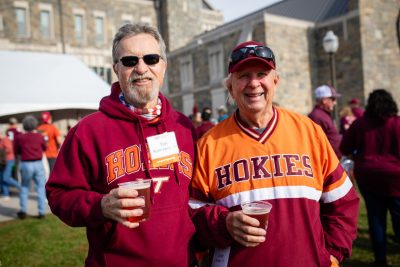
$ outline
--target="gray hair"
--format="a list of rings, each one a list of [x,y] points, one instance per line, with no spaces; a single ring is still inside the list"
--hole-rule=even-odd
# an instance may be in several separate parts
[[[164,41],[161,35],[158,30],[154,27],[144,24],[126,24],[121,27],[115,35],[113,40],[112,55],[114,64],[119,61],[118,54],[119,45],[122,39],[144,33],[153,36],[157,41],[159,45],[160,49],[160,55],[163,60],[167,62],[166,50],[166,46]]]
[[[38,120],[32,115],[26,115],[22,121],[23,129],[28,132],[30,132],[36,129],[38,125]]]

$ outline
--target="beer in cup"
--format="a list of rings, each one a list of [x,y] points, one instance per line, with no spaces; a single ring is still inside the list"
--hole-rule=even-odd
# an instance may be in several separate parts
[[[241,204],[241,206],[243,213],[258,220],[260,223],[260,228],[267,229],[268,225],[268,219],[270,211],[273,205],[266,201],[254,201],[252,202],[245,202]]]
[[[143,214],[140,216],[136,216],[130,217],[129,216],[128,221],[133,222],[138,222],[146,220],[149,216],[150,212],[150,190],[151,180],[140,179],[135,181],[126,182],[118,184],[119,187],[123,187],[133,189],[139,192],[137,197],[140,197],[144,199],[145,203],[145,205],[141,207],[138,208],[143,208]],[[133,207],[131,208],[127,208],[129,209],[133,209],[138,207]]]

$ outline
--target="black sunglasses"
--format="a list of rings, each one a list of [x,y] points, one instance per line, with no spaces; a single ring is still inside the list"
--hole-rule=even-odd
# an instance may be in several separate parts
[[[148,65],[154,65],[158,63],[161,57],[160,55],[156,54],[147,54],[142,57],[134,56],[126,56],[119,59],[124,67],[134,67],[140,61],[138,60],[142,58],[144,62]]]
[[[262,46],[256,46],[254,47],[244,47],[232,52],[230,59],[230,64],[234,65],[235,64],[240,61],[246,58],[250,55],[266,59],[267,60],[271,60],[274,64],[275,66],[275,58],[273,52],[270,48]]]

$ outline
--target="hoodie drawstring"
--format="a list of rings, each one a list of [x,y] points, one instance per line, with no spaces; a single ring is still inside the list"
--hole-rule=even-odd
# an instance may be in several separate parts
[[[144,137],[143,127],[140,119],[138,119],[138,134],[139,140],[143,147],[142,146],[141,152],[143,159],[145,167],[145,171],[147,175],[148,179],[152,180],[152,176],[150,170],[149,160],[148,153],[147,145],[146,141]],[[154,187],[153,182],[151,182],[150,193],[150,198],[153,205],[154,203]]]
[[[177,181],[178,186],[180,186],[179,175],[179,167],[177,162],[174,162],[173,165],[174,172],[176,183]],[[163,131],[163,132],[167,132],[167,128],[165,123],[163,120],[161,123]],[[179,147],[178,148],[179,150]]]

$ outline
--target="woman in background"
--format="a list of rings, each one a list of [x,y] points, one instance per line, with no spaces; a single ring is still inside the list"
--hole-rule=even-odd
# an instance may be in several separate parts
[[[343,154],[346,155],[352,154],[355,163],[354,170],[354,175],[361,193],[365,201],[368,217],[369,231],[374,252],[375,260],[375,266],[387,266],[386,255],[386,225],[387,211],[389,210],[391,216],[393,228],[396,238],[400,239],[400,123],[400,119],[397,115],[399,108],[389,92],[383,89],[378,89],[370,93],[364,116],[354,122],[344,136],[340,147]]]

